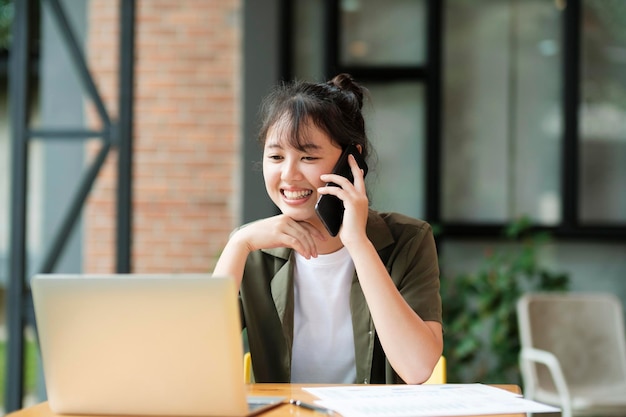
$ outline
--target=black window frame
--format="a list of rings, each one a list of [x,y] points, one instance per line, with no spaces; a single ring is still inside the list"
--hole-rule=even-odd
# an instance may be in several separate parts
[[[510,222],[445,221],[442,216],[442,124],[445,119],[442,104],[443,89],[442,80],[442,60],[445,31],[444,12],[447,0],[426,0],[427,15],[426,40],[426,61],[423,65],[407,66],[391,66],[342,65],[340,61],[341,36],[340,0],[324,0],[324,38],[323,65],[325,79],[342,72],[349,73],[362,82],[415,81],[421,83],[426,90],[425,163],[425,220],[437,227],[437,240],[452,239],[493,240],[502,238]],[[569,0],[562,11],[563,57],[561,72],[563,82],[561,104],[564,125],[561,148],[561,218],[558,224],[551,226],[532,224],[531,231],[547,231],[556,239],[572,241],[594,241],[622,243],[626,240],[626,223],[603,223],[585,224],[581,221],[579,209],[580,195],[580,150],[579,111],[581,95],[581,74],[582,0]],[[291,79],[293,75],[293,1],[281,0],[282,19],[283,23],[280,50],[282,79]]]

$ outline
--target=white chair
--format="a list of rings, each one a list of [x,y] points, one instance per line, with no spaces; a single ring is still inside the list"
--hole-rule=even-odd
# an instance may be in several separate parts
[[[626,341],[624,325],[624,312],[621,302],[611,294],[587,293],[529,293],[518,299],[517,308],[521,346],[520,363],[525,397],[561,408],[563,417],[582,416],[626,416]]]

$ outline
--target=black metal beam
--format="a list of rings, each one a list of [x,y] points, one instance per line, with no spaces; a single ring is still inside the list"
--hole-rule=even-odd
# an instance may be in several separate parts
[[[581,7],[580,0],[567,0],[563,16],[563,30],[564,48],[562,72],[563,78],[563,88],[562,103],[564,126],[563,134],[561,170],[562,202],[562,226],[567,229],[576,229],[579,225],[579,124],[580,84],[581,78],[580,74],[581,22]]]
[[[441,222],[441,191],[442,163],[441,158],[443,142],[443,137],[441,129],[442,99],[442,59],[444,24],[443,14],[444,0],[429,0],[427,4],[428,9],[427,14],[427,65],[426,100],[427,104],[426,113],[425,152],[425,215],[426,220],[434,224]]]
[[[134,31],[135,11],[135,0],[122,0],[120,4],[120,18],[121,22],[120,39],[120,58],[119,117],[117,133],[119,141],[118,174],[117,221],[116,268],[117,272],[124,273],[131,272],[132,224],[132,164],[133,130],[134,75],[134,53],[135,35]]]
[[[529,228],[532,231],[540,231],[549,233],[552,238],[564,241],[597,241],[617,243],[622,244],[626,239],[626,226],[580,226],[574,229],[560,226],[547,226],[535,225]],[[504,232],[509,225],[498,223],[474,223],[470,224],[457,222],[446,222],[441,224],[440,235],[445,239],[487,239],[500,238],[504,236]]]
[[[27,179],[28,167],[28,141],[35,139],[76,139],[99,138],[103,141],[103,146],[84,176],[49,249],[38,272],[49,273],[53,271],[95,180],[108,155],[111,145],[120,145],[119,169],[120,187],[118,206],[118,228],[124,231],[117,236],[123,240],[123,244],[118,246],[118,267],[127,272],[130,268],[130,238],[132,143],[134,64],[134,38],[135,0],[122,0],[122,17],[120,69],[120,121],[118,130],[112,123],[99,93],[87,67],[86,61],[67,19],[63,8],[58,0],[46,0],[54,19],[58,25],[80,79],[87,94],[94,102],[103,126],[102,130],[76,129],[47,129],[29,130],[28,116],[29,78],[32,74],[23,68],[30,68],[29,10],[32,6],[31,0],[21,0],[15,3],[15,9],[9,69],[12,131],[12,179],[10,255],[7,309],[8,340],[5,408],[8,413],[22,407],[24,388],[24,329],[30,323],[34,323],[32,299],[26,280]]]
[[[392,81],[394,82],[407,80],[409,81],[424,80],[428,79],[431,73],[431,69],[425,66],[381,66],[369,65],[365,66],[355,65],[345,65],[335,64],[337,74],[343,72],[351,74],[356,79],[360,81],[376,81],[387,82]]]
[[[340,31],[339,0],[324,0],[324,32],[323,47],[324,61],[323,65],[324,71],[324,78],[329,79],[337,75],[340,59],[339,60],[340,52],[339,46],[340,42]]]
[[[294,75],[293,72],[294,42],[293,29],[294,18],[293,7],[294,2],[291,0],[280,0],[279,13],[280,28],[279,41],[280,45],[279,47],[280,53],[278,66],[281,79],[287,81],[292,79]]]
[[[45,3],[48,4],[50,11],[58,26],[61,34],[68,48],[69,54],[79,77],[88,95],[94,103],[97,111],[103,124],[107,126],[111,125],[111,121],[106,109],[103,101],[98,91],[95,83],[89,72],[87,64],[83,53],[75,35],[72,30],[63,8],[58,0],[41,0]]]
[[[14,1],[14,18],[12,28],[12,42],[9,60],[9,95],[10,99],[12,143],[11,174],[12,184],[10,204],[11,210],[10,220],[9,267],[9,274],[7,286],[7,324],[8,336],[5,393],[5,411],[10,412],[21,408],[24,386],[23,372],[24,368],[24,355],[25,299],[26,287],[25,283],[27,256],[26,251],[27,180],[28,162],[27,141],[29,82],[30,72],[23,69],[30,67],[29,56],[29,10],[31,6],[31,0]]]
[[[50,248],[44,257],[44,260],[39,270],[42,273],[52,273],[58,261],[66,243],[78,219],[83,206],[100,170],[104,164],[110,148],[110,142],[105,142],[95,159],[83,177],[74,196],[57,232],[56,232]]]
[[[103,140],[104,144],[97,157],[80,184],[74,197],[48,250],[44,257],[40,272],[45,273],[53,272],[54,268],[75,225],[88,194],[105,160],[111,145],[113,126],[110,118],[90,73],[82,50],[66,16],[64,9],[58,0],[45,0],[54,19],[59,28],[64,42],[68,49],[71,59],[86,92],[94,103],[97,109],[104,127],[101,131],[78,129],[43,129],[27,132],[28,137],[37,137],[49,139],[56,137],[61,139],[72,138],[79,138],[83,139],[98,136]]]
[[[28,138],[33,139],[60,139],[64,140],[71,139],[86,139],[99,138],[106,141],[110,141],[110,130],[106,128],[102,130],[76,129],[31,129],[28,133]]]

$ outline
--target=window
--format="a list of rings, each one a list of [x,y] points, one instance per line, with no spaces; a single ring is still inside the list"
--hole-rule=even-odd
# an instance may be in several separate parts
[[[580,215],[583,224],[626,224],[626,188],[624,184],[626,173],[626,7],[623,2],[596,0],[583,1],[582,17],[583,23],[581,64],[582,68],[580,115]]]
[[[470,2],[450,1],[445,11],[444,73],[442,138],[443,144],[442,191],[442,221],[474,223],[506,223],[521,215],[530,216],[537,224],[554,225],[560,221],[560,153],[562,130],[560,69],[562,65],[560,14],[551,1],[533,0],[524,2],[492,1]]]
[[[461,248],[474,242],[479,253],[482,239],[499,242],[505,226],[521,216],[529,216],[535,227],[549,231],[558,239],[559,259],[571,259],[572,252],[589,254],[582,263],[596,266],[605,262],[601,255],[608,246],[622,250],[626,232],[626,121],[626,2],[597,0],[524,0],[494,0],[404,1],[379,2],[362,0],[323,1],[284,1],[293,5],[291,60],[290,70],[296,78],[323,79],[345,70],[371,89],[373,104],[366,114],[370,125],[370,138],[379,156],[378,169],[367,179],[374,209],[401,211],[427,220],[438,226],[440,246],[450,265],[471,265],[470,251]],[[612,258],[608,281],[615,280],[626,271],[626,263]],[[571,266],[574,279],[584,279],[595,267]],[[584,251],[599,241],[603,246]]]
[[[426,87],[427,69],[427,1],[395,0],[391,2],[381,2],[374,0],[344,0],[339,2],[296,0],[294,10],[294,22],[293,69],[295,78],[314,80],[328,79],[340,72],[348,72],[369,89],[371,101],[364,108],[369,138],[375,150],[373,164],[367,179],[373,206],[382,211],[397,211],[420,218],[425,217],[425,196],[427,163],[426,144],[429,93]],[[327,33],[339,33],[337,38],[329,38]]]

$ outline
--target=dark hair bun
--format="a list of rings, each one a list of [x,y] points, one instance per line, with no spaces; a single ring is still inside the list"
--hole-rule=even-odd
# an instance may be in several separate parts
[[[355,81],[350,74],[342,73],[337,75],[331,80],[327,84],[334,86],[342,91],[346,93],[351,93],[356,98],[357,102],[357,108],[362,109],[363,104],[364,92],[364,88]]]

